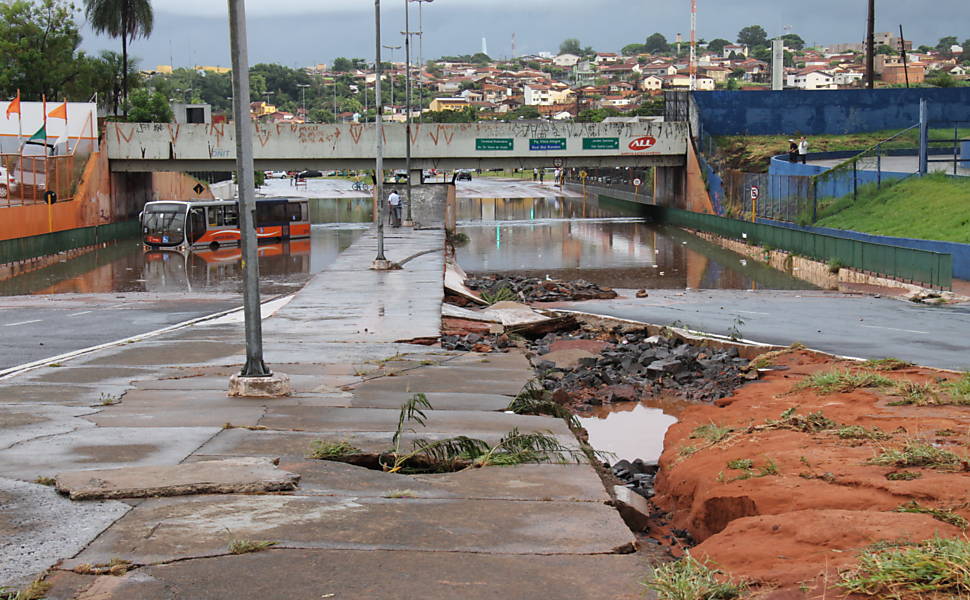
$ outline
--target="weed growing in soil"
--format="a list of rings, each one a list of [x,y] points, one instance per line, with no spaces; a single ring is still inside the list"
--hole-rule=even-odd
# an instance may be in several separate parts
[[[537,381],[533,380],[510,402],[506,409],[517,414],[532,415],[547,415],[563,419],[573,429],[578,429],[580,424],[577,418],[561,405],[553,401],[551,393],[541,387]]]
[[[970,540],[965,539],[936,537],[922,543],[906,547],[883,550],[868,550],[860,555],[858,568],[842,574],[843,581],[837,584],[851,593],[859,593],[884,598],[891,597],[896,598],[909,594],[970,594],[970,579],[966,568],[970,561]]]
[[[228,551],[232,554],[236,555],[263,551],[277,544],[279,542],[273,541],[232,540],[228,546]]]
[[[944,389],[950,394],[953,404],[966,405],[970,405],[970,373],[964,373],[961,378],[955,381],[944,384]]]
[[[837,430],[836,435],[842,439],[886,440],[892,437],[878,428],[869,429],[861,426],[843,426]]]
[[[776,464],[772,459],[768,459],[765,465],[759,468],[758,477],[762,477],[775,475],[779,475],[780,472]]]
[[[652,575],[642,582],[643,586],[657,593],[660,600],[728,600],[741,597],[747,588],[746,582],[723,581],[723,571],[710,568],[696,560],[688,553],[682,559],[656,567]]]
[[[697,452],[698,448],[691,445],[682,447],[679,451],[679,455],[683,457],[687,457],[691,456]]]
[[[72,571],[79,574],[94,575],[102,575],[121,576],[125,574],[134,567],[131,561],[119,558],[113,558],[108,563],[94,564],[81,564],[72,569]]]
[[[824,416],[821,411],[812,412],[807,415],[800,415],[796,414],[796,407],[791,407],[782,413],[778,420],[767,419],[763,426],[757,426],[753,429],[759,430],[776,429],[784,429],[809,433],[815,433],[823,431],[832,430],[838,428],[839,424]]]
[[[924,442],[914,440],[909,442],[901,449],[884,449],[882,453],[868,460],[869,464],[898,467],[925,467],[943,470],[955,470],[960,468],[966,463],[965,459],[949,451],[937,448]]]
[[[912,500],[896,508],[894,512],[928,514],[937,520],[965,529],[968,527],[968,521],[964,518],[951,510],[945,509],[935,509],[921,505],[918,501]]]
[[[882,359],[870,360],[863,362],[861,366],[864,368],[880,371],[893,371],[905,368],[912,367],[912,363],[893,357],[888,357]]]
[[[920,406],[938,403],[938,396],[932,386],[928,384],[909,381],[898,382],[895,389],[895,393],[901,396],[902,400],[889,403],[892,405],[915,405]]]
[[[727,468],[731,469],[740,470],[747,470],[753,468],[755,462],[751,459],[737,459],[728,461]]]
[[[715,424],[713,421],[711,423],[697,427],[690,435],[690,439],[704,439],[713,444],[715,444],[726,439],[733,429]]]
[[[361,450],[355,447],[345,440],[341,440],[337,442],[314,441],[311,446],[311,451],[307,458],[323,460],[333,460],[352,455],[360,454]]]
[[[485,291],[481,291],[481,299],[489,305],[492,305],[504,301],[514,301],[518,299],[515,293],[508,287],[503,287],[492,293]]]
[[[50,588],[51,584],[42,581],[38,579],[33,582],[23,589],[17,592],[6,587],[0,587],[0,600],[42,600],[47,592]]]
[[[43,476],[38,476],[33,482],[40,485],[51,486],[55,486],[56,482],[54,478]]]
[[[813,389],[820,395],[836,393],[846,393],[862,388],[887,387],[894,385],[892,380],[872,372],[857,372],[835,369],[836,370],[814,373],[795,386],[795,390],[804,389]]]
[[[922,477],[922,473],[909,471],[896,471],[885,474],[886,479],[892,481],[906,481],[918,479]]]

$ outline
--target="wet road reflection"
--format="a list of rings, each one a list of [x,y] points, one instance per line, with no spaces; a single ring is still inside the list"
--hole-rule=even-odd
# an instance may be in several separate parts
[[[619,288],[673,289],[689,287],[695,289],[812,289],[811,285],[719,247],[678,229],[658,227],[644,222],[637,213],[638,206],[625,202],[576,199],[480,199],[460,201],[459,206],[459,230],[469,236],[469,242],[457,251],[458,262],[469,273],[498,272],[564,279],[585,279],[601,285]]]

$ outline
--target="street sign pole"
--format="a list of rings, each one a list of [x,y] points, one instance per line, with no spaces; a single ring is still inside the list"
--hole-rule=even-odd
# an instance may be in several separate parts
[[[240,375],[244,377],[268,377],[272,375],[263,360],[257,243],[254,225],[255,209],[255,186],[252,125],[249,115],[250,88],[245,6],[245,0],[229,0],[230,39],[233,74],[232,80],[236,146],[236,165],[239,200],[239,221],[243,259],[245,335],[246,339],[246,363]]]

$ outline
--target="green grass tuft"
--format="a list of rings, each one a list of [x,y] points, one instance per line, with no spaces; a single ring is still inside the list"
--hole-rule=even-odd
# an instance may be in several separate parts
[[[909,471],[896,471],[885,474],[886,479],[892,481],[908,481],[918,479],[922,477],[922,473]]]
[[[893,357],[888,357],[882,359],[868,360],[862,363],[862,367],[865,368],[880,371],[893,371],[905,368],[912,367],[912,363]]]
[[[882,453],[868,460],[869,464],[895,467],[899,468],[912,467],[924,467],[942,470],[955,470],[961,468],[967,460],[947,450],[940,449],[924,442],[914,440],[909,442],[901,449],[884,449]]]
[[[846,393],[862,388],[888,387],[894,385],[892,380],[872,372],[856,372],[836,369],[831,371],[819,372],[812,374],[797,385],[795,389],[814,389],[820,395],[836,393]]]
[[[747,470],[753,468],[755,462],[751,459],[735,459],[727,462],[727,468],[731,469],[740,470]]]
[[[922,598],[965,597],[970,593],[970,542],[965,538],[943,538],[937,537],[922,543],[882,550],[869,548],[860,555],[858,568],[842,574],[843,581],[837,584],[848,592],[883,598],[918,597]]]
[[[687,554],[683,559],[656,567],[652,575],[642,582],[643,586],[656,592],[659,600],[729,600],[742,597],[748,587],[745,582],[724,581],[724,572],[706,566]]]
[[[313,442],[311,446],[311,451],[307,458],[323,460],[334,460],[348,456],[360,454],[361,450],[353,446],[348,442],[344,440],[336,442],[326,442],[317,440]]]
[[[927,514],[938,520],[966,530],[969,522],[963,517],[948,509],[936,509],[923,506],[914,499],[896,508],[894,512],[909,513]]]
[[[713,444],[715,444],[726,439],[733,430],[728,427],[721,426],[712,422],[698,427],[690,435],[690,439],[704,439]]]
[[[236,555],[263,551],[268,549],[277,544],[279,542],[273,541],[232,540],[228,546],[228,551],[232,554],[236,554]]]
[[[870,429],[860,426],[843,426],[837,430],[836,435],[842,439],[855,439],[884,440],[889,439],[891,436],[877,428]]]

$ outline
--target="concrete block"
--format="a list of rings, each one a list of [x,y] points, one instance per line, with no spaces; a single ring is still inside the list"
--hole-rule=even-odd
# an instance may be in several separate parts
[[[233,375],[230,379],[228,395],[234,397],[275,398],[292,396],[292,388],[289,377],[284,374],[277,373],[267,377],[245,377],[238,375]]]
[[[56,490],[74,500],[106,499],[173,496],[197,494],[253,493],[258,492],[287,491],[294,489],[300,479],[299,475],[278,469],[274,459],[246,457],[207,461],[167,466],[136,467],[102,470],[75,471],[58,474],[55,479]]]
[[[641,531],[649,525],[650,507],[646,499],[629,488],[622,486],[614,486],[614,491],[616,499],[616,506],[620,514],[624,521],[631,530],[636,531]]]

